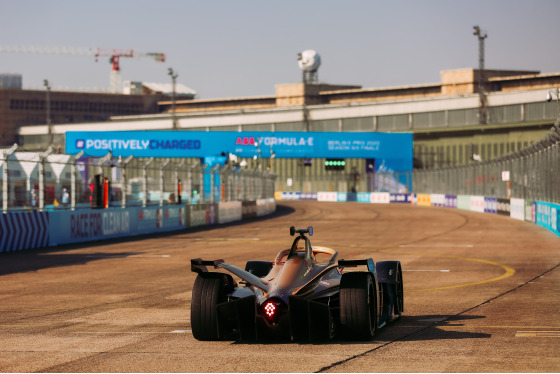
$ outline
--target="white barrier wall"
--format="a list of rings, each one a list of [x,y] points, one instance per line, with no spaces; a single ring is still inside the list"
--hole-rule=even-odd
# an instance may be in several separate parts
[[[223,223],[227,223],[236,221],[241,220],[242,216],[242,205],[241,201],[233,201],[229,202],[220,202],[218,205],[218,223],[222,224]]]
[[[484,197],[482,196],[470,196],[470,210],[473,211],[483,213],[484,211]]]
[[[525,218],[525,204],[523,199],[512,198],[511,200],[510,198],[510,216],[515,219],[522,220],[526,219]]]
[[[378,192],[380,193],[373,192],[375,193],[371,193],[371,198],[370,196],[371,202],[372,203],[381,203],[386,204],[390,203],[390,194],[388,193]]]
[[[445,206],[446,202],[446,196],[443,194],[431,194],[431,204],[434,206],[441,206],[441,207]]]
[[[317,200],[320,201],[333,202],[337,202],[338,200],[338,193],[336,192],[318,192],[317,195]]]
[[[256,215],[260,217],[263,216],[268,215],[276,211],[276,202],[274,198],[269,198],[265,199],[258,199],[256,202],[257,212],[256,210]]]

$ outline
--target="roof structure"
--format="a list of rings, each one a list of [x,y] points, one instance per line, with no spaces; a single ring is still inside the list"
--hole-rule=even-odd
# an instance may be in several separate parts
[[[172,83],[162,83],[146,82],[142,82],[143,86],[154,92],[154,93],[171,94],[173,90]],[[175,91],[177,95],[196,95],[197,93],[196,91],[190,88],[183,84],[177,83],[175,86]]]

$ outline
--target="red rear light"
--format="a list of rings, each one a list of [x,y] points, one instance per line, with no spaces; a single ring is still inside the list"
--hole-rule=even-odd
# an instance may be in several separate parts
[[[272,319],[276,313],[277,309],[277,308],[276,304],[272,301],[268,301],[264,304],[263,309],[264,311],[266,316],[270,319]]]
[[[263,316],[266,321],[271,324],[276,324],[283,314],[287,311],[287,307],[285,303],[281,300],[277,298],[272,298],[267,300],[260,306],[260,310],[259,314]]]

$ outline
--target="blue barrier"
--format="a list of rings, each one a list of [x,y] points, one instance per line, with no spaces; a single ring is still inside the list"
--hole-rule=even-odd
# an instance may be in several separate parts
[[[412,196],[411,194],[397,193],[391,193],[390,196],[390,203],[398,203],[411,204],[412,200]]]
[[[163,232],[183,230],[192,227],[237,221],[242,219],[242,202],[222,202],[215,204],[178,205],[99,209],[61,210],[40,212],[36,211],[28,212],[9,212],[5,214],[0,214],[0,252],[4,252],[116,238]],[[251,216],[262,216],[273,213],[277,208],[273,198],[248,202],[253,206]]]
[[[490,213],[497,214],[498,199],[494,197],[484,197],[484,213]]]
[[[317,200],[317,193],[301,193],[300,198],[300,200]]]
[[[38,248],[47,246],[49,242],[49,212],[43,212],[34,211],[30,212],[9,212],[4,214],[0,214],[0,252],[5,252],[26,249]]]
[[[370,203],[371,201],[371,193],[357,193],[357,197],[356,201],[364,203]]]
[[[49,227],[49,246],[82,242],[160,232],[185,229],[185,206],[173,206],[133,207],[92,210],[60,211],[50,212]]]
[[[553,232],[560,237],[560,229],[559,225],[560,217],[560,205],[546,202],[536,201],[536,223],[540,226],[544,227]]]

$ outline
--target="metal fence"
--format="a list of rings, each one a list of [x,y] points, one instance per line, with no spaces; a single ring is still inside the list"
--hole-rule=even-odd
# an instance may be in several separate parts
[[[176,204],[218,203],[224,201],[246,201],[274,197],[275,174],[258,169],[248,169],[229,166],[217,166],[200,165],[200,159],[157,159],[115,158],[109,154],[100,158],[83,157],[61,154],[53,154],[52,148],[44,152],[15,152],[15,146],[10,149],[0,150],[0,204],[4,213],[10,210],[36,210],[116,207]]]
[[[349,193],[364,192],[377,192],[408,193],[412,192],[412,172],[394,172],[396,171],[384,172],[366,173],[361,175],[357,173],[339,171],[341,172],[332,172],[327,175],[312,175],[298,176],[291,178],[286,178],[276,181],[276,187],[277,191],[292,192],[301,192],[306,193],[323,191],[326,192],[345,192]]]
[[[456,167],[432,169],[417,169],[412,172],[378,172],[374,173],[332,172],[322,176],[297,174],[294,178],[276,178],[276,174],[259,168],[250,169],[231,166],[216,166],[200,165],[200,159],[159,159],[115,158],[110,154],[100,158],[87,158],[61,154],[53,154],[52,148],[44,152],[16,152],[16,147],[0,151],[0,204],[4,213],[9,210],[52,209],[69,209],[114,206],[142,206],[187,203],[191,204],[226,201],[245,201],[274,197],[274,190],[309,192],[327,191],[346,192],[381,192],[404,193],[413,192],[476,195],[507,198],[511,197],[560,203],[560,119],[554,125],[543,139],[530,146],[500,158]],[[503,171],[509,173],[509,180],[502,180]]]
[[[508,198],[510,197],[560,203],[560,120],[557,121],[544,138],[528,147],[494,160],[456,167],[436,169],[414,170],[413,175],[414,192],[475,195]]]

